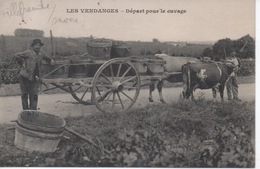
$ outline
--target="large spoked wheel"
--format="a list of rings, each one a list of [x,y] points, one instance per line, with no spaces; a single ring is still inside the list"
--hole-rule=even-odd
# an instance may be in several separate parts
[[[73,98],[77,101],[82,104],[88,105],[92,105],[93,104],[91,100],[91,94],[90,96],[91,91],[91,87],[87,87],[81,84],[74,84],[76,85],[72,85],[68,86],[68,89]]]
[[[112,59],[106,62],[99,68],[94,77],[92,84],[92,101],[101,112],[113,112],[118,111],[123,112],[131,108],[136,101],[140,91],[140,77],[137,71],[133,65],[130,61],[126,59],[116,58],[117,59]]]

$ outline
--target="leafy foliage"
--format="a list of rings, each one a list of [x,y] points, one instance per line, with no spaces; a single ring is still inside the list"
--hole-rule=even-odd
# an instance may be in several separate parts
[[[86,118],[77,118],[76,123],[71,118],[67,119],[68,125],[74,124],[74,128],[81,128],[81,133],[87,133],[99,138],[104,143],[104,147],[111,151],[111,155],[100,154],[98,166],[129,167],[254,167],[254,154],[255,150],[254,145],[254,103],[239,103],[235,102],[225,103],[213,103],[202,99],[197,102],[183,101],[163,106],[157,105],[149,106],[144,109],[139,110],[135,110],[126,114],[122,114],[118,113],[106,115],[98,115]],[[84,130],[79,126],[84,122]],[[93,126],[101,126],[95,130]],[[86,154],[86,156],[91,156],[91,154]]]
[[[255,40],[249,35],[245,35],[247,36],[244,36],[240,38],[234,42],[235,49],[239,50],[238,54],[237,54],[239,58],[255,58]]]
[[[246,35],[236,40],[232,40],[228,38],[218,40],[213,46],[211,50],[211,48],[205,48],[203,52],[203,56],[209,57],[214,60],[219,60],[224,59],[229,56],[232,51],[237,51],[237,56],[240,58],[255,58],[255,41],[250,35]]]
[[[212,58],[213,54],[213,52],[211,48],[207,47],[208,48],[205,48],[202,54],[203,57],[207,57]]]
[[[244,76],[255,75],[255,62],[254,60],[250,60],[246,59],[248,60],[243,59],[242,61],[241,59],[241,64],[242,64],[241,68],[239,70],[238,75],[240,76]]]
[[[18,74],[20,69],[18,64],[16,64],[16,63],[11,57],[7,57],[3,59],[2,58],[2,62],[0,62],[0,84],[2,83],[7,84],[11,84],[18,83],[19,79],[18,81]]]

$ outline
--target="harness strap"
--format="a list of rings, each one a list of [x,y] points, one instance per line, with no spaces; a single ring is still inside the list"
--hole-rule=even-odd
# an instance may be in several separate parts
[[[217,69],[218,69],[220,73],[220,78],[222,75],[222,71],[219,66],[218,63],[215,63],[217,67]]]
[[[188,65],[187,69],[188,68],[187,72],[188,78],[187,77],[188,86],[189,91],[191,87],[190,85],[191,85],[190,81],[191,83],[190,74],[190,69]]]

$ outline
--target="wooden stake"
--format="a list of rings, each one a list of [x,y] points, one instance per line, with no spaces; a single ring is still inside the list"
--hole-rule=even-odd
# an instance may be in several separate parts
[[[55,53],[57,52],[54,52],[54,48],[53,39],[52,30],[50,30],[51,46],[51,56],[54,56],[55,58]]]

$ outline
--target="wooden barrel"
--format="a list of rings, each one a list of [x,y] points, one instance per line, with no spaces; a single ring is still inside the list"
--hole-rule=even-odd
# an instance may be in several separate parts
[[[112,41],[101,39],[95,39],[97,40],[92,40],[88,42],[87,43],[87,50],[90,55],[94,56],[95,57],[91,59],[104,60],[109,60],[110,58],[112,43]]]
[[[118,58],[129,57],[131,54],[131,49],[129,44],[121,42],[114,42],[112,46],[111,53],[111,58]]]
[[[147,72],[147,64],[145,64],[149,61],[146,59],[140,59],[142,58],[138,59],[137,58],[135,59],[131,59],[131,63],[133,64],[136,69],[138,73],[142,75],[142,74],[146,74]]]
[[[35,110],[26,110],[24,111],[23,111],[19,114],[16,126],[15,134],[15,138],[14,142],[15,146],[21,149],[32,152],[33,151],[37,151],[47,153],[56,151],[57,147],[64,132],[66,123],[64,119],[60,118],[60,117],[45,113],[40,112]]]
[[[164,72],[165,70],[165,66],[166,62],[165,60],[157,59],[149,59],[149,61],[147,63],[148,70],[148,74],[152,74],[152,75],[156,74],[160,74]]]

